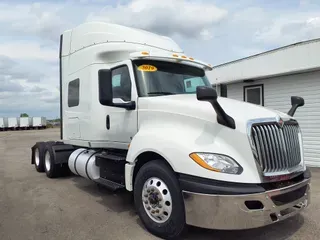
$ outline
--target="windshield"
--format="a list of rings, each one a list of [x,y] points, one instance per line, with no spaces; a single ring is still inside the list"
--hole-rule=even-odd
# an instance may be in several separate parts
[[[135,71],[138,88],[140,97],[153,96],[165,95],[178,94],[185,94],[196,93],[197,86],[211,86],[205,74],[204,70],[191,66],[175,63],[161,61],[147,60],[137,60],[133,62]]]

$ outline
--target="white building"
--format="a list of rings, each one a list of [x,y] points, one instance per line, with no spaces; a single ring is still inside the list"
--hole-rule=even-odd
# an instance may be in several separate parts
[[[308,166],[320,166],[320,62],[320,39],[316,39],[308,41],[301,42],[290,45],[252,56],[216,66],[213,71],[208,73],[208,77],[211,82],[216,88],[219,95],[234,99],[250,102],[281,111],[288,112],[291,106],[291,96],[300,96],[304,98],[305,102],[305,106],[298,108],[294,116],[299,121],[303,135],[305,160]]]

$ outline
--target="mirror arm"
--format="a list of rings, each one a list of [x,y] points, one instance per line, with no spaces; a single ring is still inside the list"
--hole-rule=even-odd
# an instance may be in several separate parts
[[[216,100],[212,100],[208,102],[210,102],[214,109],[217,114],[217,119],[218,123],[227,127],[234,129],[236,128],[234,119],[231,117],[226,113],[225,112],[219,103]]]
[[[300,105],[296,104],[294,105],[293,105],[287,114],[290,116],[293,116],[294,115],[296,111],[299,106]]]
[[[210,103],[214,109],[217,115],[217,122],[222,125],[223,125],[232,129],[235,129],[236,127],[234,119],[225,112],[217,100],[217,94],[215,90],[211,87],[203,86],[198,86],[197,89],[197,99],[200,101],[206,101]]]

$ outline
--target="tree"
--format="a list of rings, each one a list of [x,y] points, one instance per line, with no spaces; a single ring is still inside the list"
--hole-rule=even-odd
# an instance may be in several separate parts
[[[30,116],[26,113],[22,113],[21,112],[20,117],[28,117]]]

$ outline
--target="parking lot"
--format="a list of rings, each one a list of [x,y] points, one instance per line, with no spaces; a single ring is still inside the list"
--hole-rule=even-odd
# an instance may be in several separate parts
[[[31,146],[37,141],[58,140],[59,134],[59,129],[0,132],[0,240],[53,239],[59,239],[63,240],[70,239],[84,240],[95,239],[135,239],[139,240],[150,239],[156,239],[144,229],[134,210],[131,195],[125,192],[116,194],[104,189],[85,179],[75,176],[57,179],[48,179],[44,173],[38,173],[30,163]],[[258,229],[242,231],[216,231],[190,227],[184,239],[305,239],[319,239],[320,233],[320,170],[313,169],[312,194],[312,202],[310,207],[300,215],[274,225]]]

